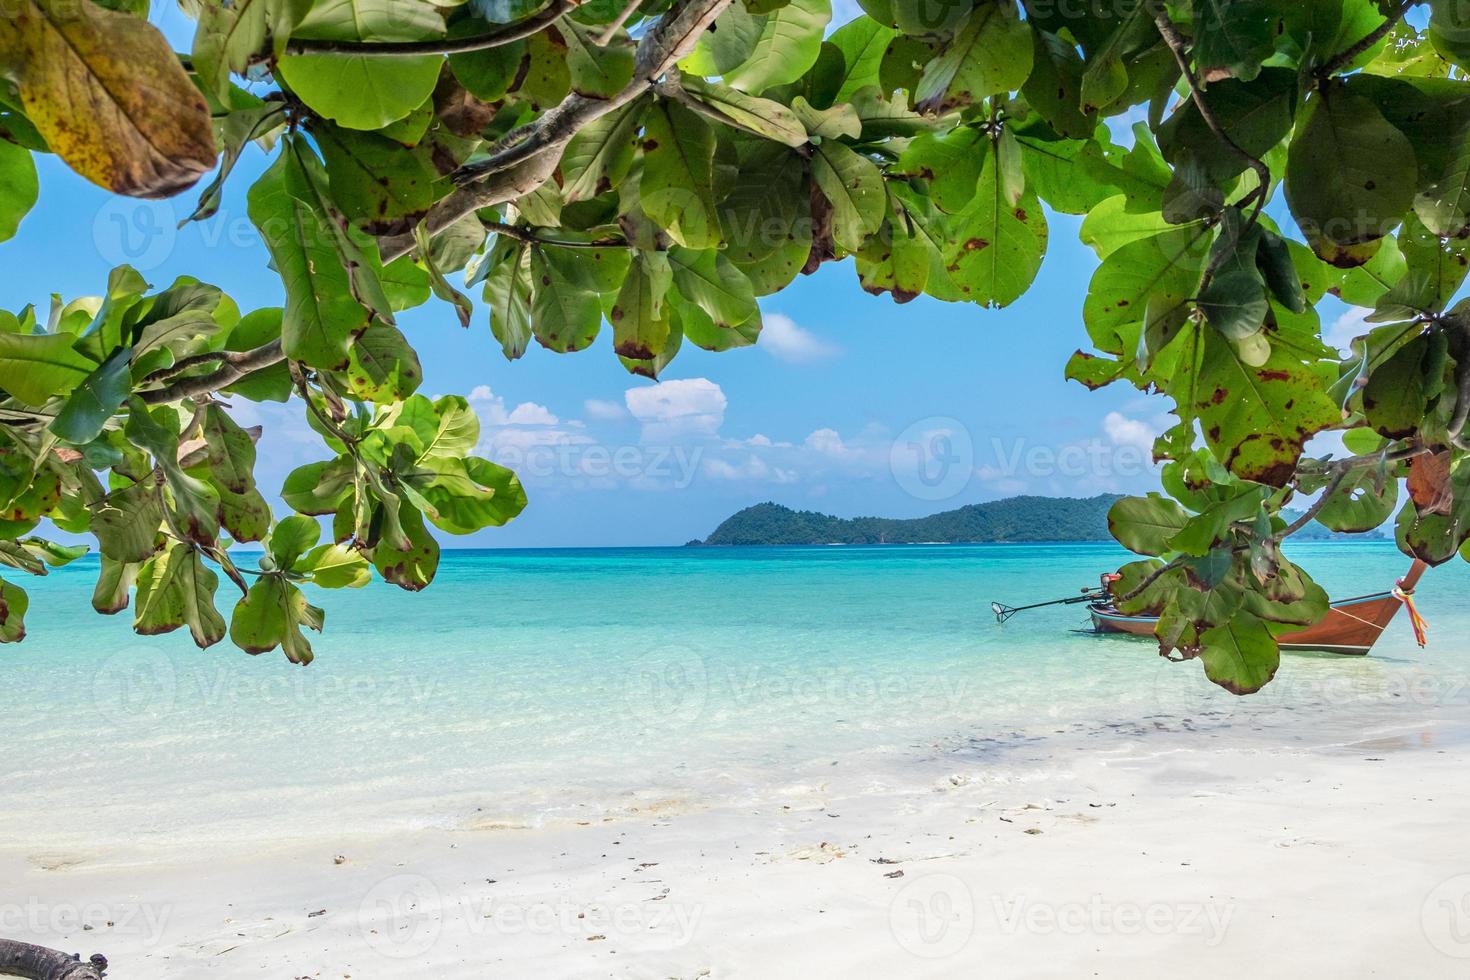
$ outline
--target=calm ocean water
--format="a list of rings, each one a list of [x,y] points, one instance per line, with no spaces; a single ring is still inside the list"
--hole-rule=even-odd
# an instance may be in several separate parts
[[[1458,561],[1429,573],[1418,590],[1432,645],[1420,652],[1400,615],[1369,659],[1288,654],[1276,681],[1259,697],[1238,699],[1203,682],[1198,664],[1167,664],[1147,642],[1072,634],[1087,618],[1079,606],[1034,610],[998,627],[987,609],[992,598],[1018,604],[1071,594],[1126,557],[1111,544],[449,552],[433,588],[416,597],[378,584],[357,592],[315,593],[328,618],[313,666],[293,669],[278,653],[252,659],[225,644],[201,653],[181,633],[151,640],[132,635],[127,617],[97,617],[87,606],[96,567],[89,559],[25,585],[32,593],[28,641],[0,650],[0,839],[36,846],[149,851],[213,841],[329,836],[427,826],[526,825],[631,812],[765,801],[816,786],[854,791],[932,782],[957,769],[1065,765],[1065,751],[1143,740],[1164,749],[1190,738],[1323,747],[1384,734],[1450,730],[1470,715],[1470,569]],[[1409,563],[1387,542],[1297,545],[1293,554],[1337,597],[1387,589]]]

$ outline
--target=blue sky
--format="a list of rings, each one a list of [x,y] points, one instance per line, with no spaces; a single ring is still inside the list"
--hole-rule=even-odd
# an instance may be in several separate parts
[[[591,349],[561,356],[534,345],[521,361],[508,363],[490,333],[486,308],[479,301],[470,329],[460,329],[451,307],[436,300],[399,318],[424,363],[426,394],[471,394],[484,428],[480,452],[520,471],[531,505],[512,525],[444,543],[494,547],[674,544],[705,535],[737,508],[766,500],[843,515],[915,516],[1017,493],[1076,495],[1157,488],[1157,475],[1146,459],[1152,436],[1167,425],[1168,402],[1119,386],[1091,393],[1061,376],[1068,355],[1087,342],[1080,311],[1096,258],[1077,238],[1078,218],[1050,213],[1050,246],[1036,283],[1020,301],[999,311],[920,298],[903,306],[860,290],[851,261],[829,265],[762,302],[767,327],[756,347],[712,355],[686,344],[658,384],[628,375],[613,355],[608,327]],[[0,306],[14,310],[33,302],[43,314],[54,291],[67,299],[99,292],[112,265],[130,261],[160,288],[185,273],[223,287],[246,310],[282,302],[282,289],[245,214],[244,192],[268,158],[252,147],[228,183],[221,212],[209,222],[172,229],[193,206],[194,191],[164,203],[118,199],[78,178],[52,158],[40,158],[42,197],[13,240],[0,245],[7,276],[0,283]],[[258,476],[267,492],[294,466],[327,456],[293,407],[236,403],[239,421],[264,425]]]

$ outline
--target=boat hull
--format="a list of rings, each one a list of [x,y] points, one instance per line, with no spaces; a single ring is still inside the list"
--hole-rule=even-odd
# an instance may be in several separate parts
[[[1323,620],[1308,628],[1281,634],[1278,639],[1281,649],[1321,651],[1345,655],[1366,655],[1403,604],[1391,593],[1348,600],[1332,604]],[[1158,617],[1125,615],[1105,606],[1095,604],[1088,606],[1095,632],[1125,634],[1152,638]]]

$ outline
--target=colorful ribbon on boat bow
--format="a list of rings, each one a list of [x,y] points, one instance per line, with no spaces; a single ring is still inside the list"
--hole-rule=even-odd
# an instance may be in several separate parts
[[[1427,644],[1427,623],[1417,609],[1413,597],[1413,590],[1406,590],[1402,588],[1402,580],[1400,580],[1392,591],[1393,596],[1402,602],[1408,614],[1414,635],[1419,647],[1424,648]]]

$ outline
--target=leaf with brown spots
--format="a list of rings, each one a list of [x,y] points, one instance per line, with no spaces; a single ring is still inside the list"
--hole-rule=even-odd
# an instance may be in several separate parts
[[[1208,325],[1198,323],[1180,336],[1193,338],[1194,350],[1176,362],[1170,392],[1179,400],[1181,417],[1191,411],[1199,420],[1215,456],[1237,477],[1279,487],[1292,476],[1304,445],[1313,434],[1341,421],[1341,412],[1324,391],[1319,376],[1280,345],[1274,345],[1266,362],[1256,368],[1242,361],[1235,347]]]
[[[140,197],[167,197],[188,187],[214,166],[217,153],[207,105],[162,34],[142,18],[71,0],[18,0],[10,8],[0,39],[0,72],[15,79],[26,115],[49,145],[75,172],[117,193]]]

